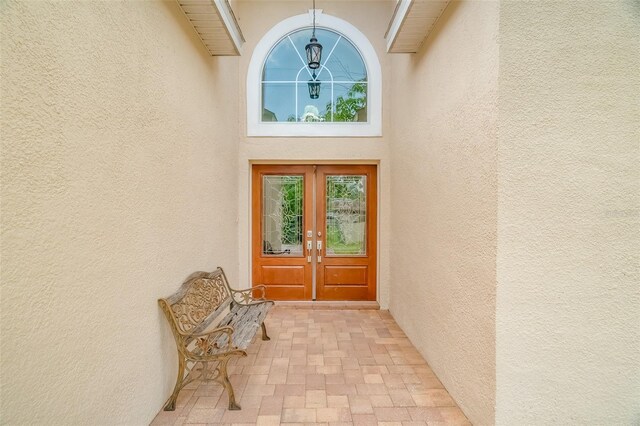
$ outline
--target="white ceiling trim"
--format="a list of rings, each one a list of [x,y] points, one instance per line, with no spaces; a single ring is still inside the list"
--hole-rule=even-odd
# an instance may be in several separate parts
[[[387,53],[414,53],[418,51],[424,41],[428,36],[445,9],[451,0],[398,0],[395,10],[388,27],[385,37],[387,41]]]
[[[212,56],[236,56],[240,55],[242,46],[245,41],[234,14],[229,4],[228,0],[176,0],[181,9],[198,35],[200,39]]]

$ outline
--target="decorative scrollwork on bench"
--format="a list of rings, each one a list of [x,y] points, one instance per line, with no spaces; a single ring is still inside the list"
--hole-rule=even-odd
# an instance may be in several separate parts
[[[263,285],[259,285],[245,290],[231,290],[233,299],[236,303],[245,305],[265,301],[266,287]]]
[[[221,276],[210,279],[208,278],[201,278],[197,279],[192,282],[183,298],[178,302],[172,305],[171,308],[176,318],[181,329],[187,332],[192,330],[198,326],[229,297],[229,289],[225,286]]]

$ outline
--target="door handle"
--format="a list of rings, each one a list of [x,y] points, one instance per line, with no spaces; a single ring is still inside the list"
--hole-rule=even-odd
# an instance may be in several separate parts
[[[307,249],[307,262],[310,263],[311,263],[311,256],[312,244],[312,240],[307,240],[306,251]]]
[[[320,263],[322,262],[322,255],[321,257],[322,251],[322,241],[318,240],[320,241],[317,241],[317,262]]]

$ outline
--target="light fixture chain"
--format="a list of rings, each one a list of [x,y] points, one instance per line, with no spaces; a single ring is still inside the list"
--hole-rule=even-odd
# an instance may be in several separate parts
[[[316,20],[316,13],[315,0],[313,0],[313,34],[312,34],[315,38]]]

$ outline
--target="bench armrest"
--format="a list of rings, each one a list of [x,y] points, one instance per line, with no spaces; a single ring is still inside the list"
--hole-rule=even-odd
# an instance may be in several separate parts
[[[234,331],[233,327],[225,326],[204,332],[191,334],[184,334],[184,337],[190,342],[195,340],[195,347],[193,351],[188,350],[190,358],[199,358],[219,352],[223,349],[236,349],[233,344],[232,337]]]
[[[242,290],[231,290],[233,299],[234,302],[241,305],[248,305],[260,303],[266,300],[265,296],[266,294],[266,287],[263,285],[258,285],[248,289]],[[254,291],[258,291],[261,293],[259,297],[254,297]]]

